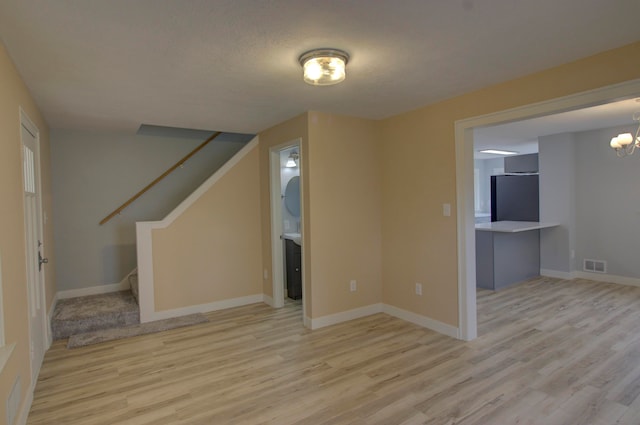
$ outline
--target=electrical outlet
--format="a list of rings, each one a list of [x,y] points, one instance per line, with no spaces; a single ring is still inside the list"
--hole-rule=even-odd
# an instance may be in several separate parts
[[[264,280],[268,280],[269,278],[269,274],[267,269],[264,269],[263,274],[263,276]]]
[[[350,290],[351,292],[355,292],[357,289],[357,284],[356,280],[351,280],[350,283]]]
[[[451,205],[448,203],[444,203],[443,206],[443,216],[451,216]]]
[[[415,292],[416,294],[421,296],[422,294],[422,284],[420,283],[416,283],[415,286]]]

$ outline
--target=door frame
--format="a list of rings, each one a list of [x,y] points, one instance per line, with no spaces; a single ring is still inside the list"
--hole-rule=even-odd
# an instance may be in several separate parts
[[[24,142],[22,138],[22,126],[33,135],[35,144],[34,159],[34,165],[36,168],[36,186],[37,190],[36,199],[36,225],[37,239],[42,243],[41,247],[43,254],[45,245],[44,236],[44,219],[42,200],[42,173],[40,149],[40,132],[38,128],[25,111],[20,106],[19,111],[20,120],[19,121],[21,156],[24,165]],[[42,313],[42,321],[39,325],[42,330],[42,338],[41,345],[43,349],[42,357],[50,346],[52,337],[49,324],[47,311],[45,286],[46,272],[44,267],[36,276],[37,280],[35,299],[39,302]],[[36,382],[38,374],[41,364],[34,364],[35,359],[32,359],[30,354],[30,363],[32,375],[32,383]],[[25,250],[28,249],[26,222],[26,207],[24,204],[24,180],[22,184],[23,213],[25,217]],[[32,333],[32,319],[30,310],[28,314],[29,320],[29,339],[31,345],[35,337]],[[31,289],[27,283],[27,295],[31,304]],[[29,263],[24,265],[29,268]],[[24,169],[23,172],[23,181],[24,179]]]
[[[306,317],[306,300],[304,271],[306,270],[305,257],[304,224],[304,201],[305,197],[304,188],[304,176],[302,144],[302,140],[299,138],[292,141],[274,146],[269,149],[270,171],[270,203],[271,215],[272,289],[273,308],[280,308],[284,306],[284,246],[281,237],[283,233],[282,201],[280,152],[285,149],[296,147],[299,155],[300,187],[300,232],[302,240],[302,295],[303,317]]]
[[[571,95],[488,114],[459,120],[454,123],[455,133],[457,225],[458,282],[458,338],[468,341],[475,339],[477,335],[475,244],[474,197],[473,130],[477,127],[496,125],[574,110],[627,99],[640,97],[640,79],[629,81]]]

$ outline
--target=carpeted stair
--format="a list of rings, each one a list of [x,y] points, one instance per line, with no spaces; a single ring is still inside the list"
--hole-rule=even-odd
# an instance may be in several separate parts
[[[124,327],[139,324],[139,307],[130,290],[110,293],[58,300],[53,314],[51,323],[54,340],[65,339],[73,335],[107,329]]]
[[[198,313],[194,314],[172,318],[119,328],[115,328],[72,335],[68,341],[67,348],[74,348],[110,341],[153,333],[210,322],[204,314]]]

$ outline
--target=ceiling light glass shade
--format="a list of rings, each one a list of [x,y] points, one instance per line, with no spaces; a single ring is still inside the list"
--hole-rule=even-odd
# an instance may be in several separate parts
[[[300,56],[299,61],[303,68],[303,78],[306,83],[319,86],[336,84],[342,82],[346,77],[346,65],[349,59],[348,53],[335,49],[319,49],[307,52]]]
[[[297,152],[293,151],[289,156],[287,161],[285,165],[285,167],[290,168],[297,167],[297,165],[296,161],[299,157]]]
[[[610,146],[615,150],[618,157],[622,157],[633,154],[636,148],[640,148],[640,124],[635,134],[635,136],[630,133],[624,133],[620,134],[616,137],[613,137],[610,142]],[[633,120],[640,122],[640,112],[636,112],[633,116]]]
[[[631,134],[629,133],[622,133],[624,134],[619,134],[617,137],[617,142],[623,147],[628,145],[632,143],[633,139]]]

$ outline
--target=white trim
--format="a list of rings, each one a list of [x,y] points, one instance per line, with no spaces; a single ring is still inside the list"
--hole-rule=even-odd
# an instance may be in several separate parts
[[[434,331],[453,338],[460,338],[459,333],[459,329],[456,327],[425,316],[424,316],[386,304],[384,304],[383,312],[389,315]]]
[[[263,294],[262,297],[263,297],[262,301],[266,304],[273,308],[275,308],[273,298],[267,295],[268,294]]]
[[[47,349],[51,347],[53,340],[53,334],[51,326],[52,320],[53,322],[53,317],[57,303],[59,299],[59,294],[60,293],[56,292],[51,303],[49,310],[47,314]]]
[[[342,312],[313,319],[305,317],[305,325],[313,330],[376,314],[383,313],[434,331],[453,338],[459,338],[459,329],[456,327],[425,316],[424,316],[383,303],[378,303]]]
[[[303,316],[303,326],[309,329],[313,328],[312,327],[312,320],[311,318],[307,316]]]
[[[154,280],[153,265],[152,229],[156,228],[157,222],[136,222],[137,248],[138,278],[138,289],[139,293],[138,300],[140,311],[140,322],[143,323],[151,321],[155,310]]]
[[[27,425],[28,415],[33,402],[35,385],[31,383],[26,394],[26,398],[15,421],[15,425]]]
[[[457,217],[458,239],[457,243],[458,255],[458,314],[459,338],[468,341],[477,338],[477,312],[475,288],[476,284],[475,255],[475,220],[473,192],[474,187],[473,178],[473,172],[465,174],[465,170],[474,170],[473,157],[473,131],[462,127],[456,123],[455,130],[456,173]],[[466,258],[473,258],[473,261],[466,262]],[[469,187],[472,192],[468,194]],[[470,144],[471,149],[467,149]]]
[[[473,157],[473,128],[536,117],[593,106],[627,98],[640,97],[640,78],[622,83],[545,101],[522,106],[485,115],[458,120],[454,123],[455,131],[456,173],[457,235],[458,275],[458,315],[461,340],[473,340],[477,334],[477,316],[475,312],[476,297],[475,284],[475,237],[473,207],[473,166],[469,166],[469,157]]]
[[[612,283],[629,286],[633,286],[640,287],[640,279],[636,278],[622,276],[609,274],[597,273],[593,273],[581,271],[574,271],[573,274],[574,278],[585,279],[593,281],[601,282]]]
[[[42,200],[42,172],[40,130],[23,108],[19,105],[19,122],[21,155],[24,156],[25,142],[23,135],[23,128],[34,138],[34,154],[36,207],[36,228],[32,229],[35,233],[38,244],[35,249],[39,257],[41,252],[44,253],[46,245],[44,223],[44,208]],[[49,346],[50,338],[46,307],[46,268],[39,269],[35,276],[35,304],[37,310],[41,310],[38,327],[42,334],[38,335],[42,349],[41,357],[34,359],[34,341],[37,337],[33,335],[33,313],[28,314],[30,350],[29,358],[31,373],[30,389],[32,394],[46,352]],[[30,220],[26,217],[27,211],[24,193],[24,181],[22,188],[23,210],[25,217],[25,234],[26,264],[27,276],[30,267],[28,263],[31,259],[29,254],[35,241],[29,239]],[[30,282],[27,281],[27,295],[33,303]],[[23,168],[23,180],[26,173]]]
[[[36,124],[32,121],[28,115],[20,105],[19,109],[20,119],[20,124],[25,126],[25,127],[36,139],[39,135],[39,130]]]
[[[363,317],[383,312],[383,304],[378,303],[334,314],[310,319],[310,329],[314,330]]]
[[[264,294],[256,294],[248,296],[224,300],[203,304],[196,305],[161,311],[154,311],[151,317],[151,321],[160,320],[192,314],[199,313],[205,313],[237,307],[252,304],[260,303],[264,302]]]
[[[566,272],[547,269],[540,269],[540,276],[566,280],[571,280],[575,278],[575,276],[570,272]]]
[[[283,241],[280,236],[283,234],[282,223],[282,208],[281,185],[280,152],[281,148],[277,147],[273,147],[269,149],[270,185],[270,200],[271,222],[271,251],[272,263],[271,265],[273,305],[276,309],[284,306],[284,268]]]
[[[304,182],[305,176],[303,164],[303,159],[306,154],[303,150],[302,139],[298,138],[291,141],[274,146],[269,149],[270,195],[271,228],[272,288],[274,307],[279,308],[284,306],[284,285],[285,281],[284,264],[284,245],[281,237],[283,233],[282,224],[282,199],[280,154],[282,150],[294,147],[298,149],[299,157],[300,199],[300,232],[302,240],[301,249],[302,283],[302,297],[303,317],[306,317],[306,307],[308,300],[306,300],[304,270],[308,267],[305,263],[304,220]],[[304,327],[311,328],[305,320]]]
[[[158,314],[155,309],[155,301],[153,267],[153,255],[152,230],[165,228],[192,205],[250,152],[258,146],[258,137],[256,136],[181,203],[161,221],[137,222],[136,227],[139,295],[140,319],[141,323],[157,320]],[[185,309],[176,309],[181,311]]]
[[[3,370],[11,355],[14,350],[16,343],[12,343],[7,345],[0,347],[0,372],[1,374]]]
[[[613,283],[623,285],[640,287],[640,279],[638,278],[617,275],[598,273],[594,273],[583,271],[564,272],[547,269],[540,269],[540,275],[543,276],[567,280],[582,279],[606,283]]]
[[[129,277],[137,273],[138,272],[138,268],[136,267],[123,278],[119,283],[122,286],[126,286],[127,288],[131,288],[130,287]]]
[[[93,295],[103,294],[127,290],[130,288],[129,282],[125,280],[125,281],[119,283],[99,285],[89,287],[74,289],[58,291],[57,294],[57,299],[65,299]]]

